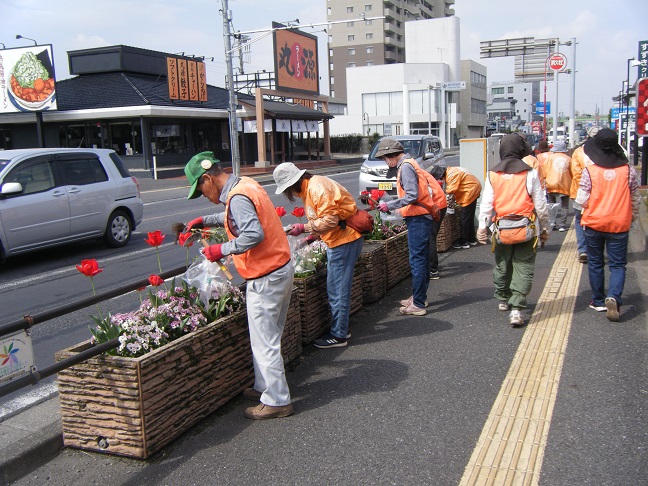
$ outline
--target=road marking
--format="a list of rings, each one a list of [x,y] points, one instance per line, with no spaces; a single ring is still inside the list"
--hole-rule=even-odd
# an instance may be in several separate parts
[[[460,483],[461,486],[476,485],[534,485],[538,484],[554,406],[558,389],[565,351],[571,326],[573,312],[583,265],[576,260],[577,249],[573,225],[566,236],[543,291],[486,422]]]

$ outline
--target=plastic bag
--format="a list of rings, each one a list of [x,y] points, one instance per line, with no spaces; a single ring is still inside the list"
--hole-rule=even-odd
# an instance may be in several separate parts
[[[557,202],[559,203],[547,203],[547,208],[549,216],[549,228],[547,228],[547,230],[551,230],[556,224],[556,220],[560,209],[561,203]]]
[[[387,222],[394,225],[401,225],[405,223],[399,209],[398,209],[388,212],[390,213],[380,213],[380,218],[381,216],[382,221]],[[380,200],[379,202],[386,202],[394,200],[392,196],[386,193]]]
[[[220,269],[219,265],[204,258],[202,261],[196,261],[189,267],[185,273],[178,277],[185,281],[189,285],[198,289],[201,300],[207,307],[213,292],[218,290],[225,285],[229,285],[229,281]]]

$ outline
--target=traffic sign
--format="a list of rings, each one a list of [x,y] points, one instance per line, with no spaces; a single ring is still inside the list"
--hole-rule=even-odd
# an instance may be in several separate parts
[[[612,107],[610,113],[610,118],[614,119],[615,118],[619,118],[620,114],[624,116],[628,114],[632,115],[636,113],[636,108],[634,107],[624,107],[620,109],[617,107]]]
[[[546,105],[546,113],[545,110],[544,103],[542,102],[536,102],[536,109],[535,114],[538,115],[546,115],[551,114],[551,102],[547,102]]]
[[[563,71],[567,66],[567,59],[565,55],[561,53],[555,53],[549,57],[549,66],[551,70],[558,71]]]
[[[636,124],[636,133],[641,136],[648,136],[648,78],[642,78],[637,84],[637,101]]]

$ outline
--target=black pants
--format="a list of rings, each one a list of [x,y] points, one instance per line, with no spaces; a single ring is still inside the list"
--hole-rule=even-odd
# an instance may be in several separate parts
[[[460,223],[461,237],[458,242],[460,244],[464,244],[476,241],[475,218],[477,199],[468,205],[462,207],[460,217]]]
[[[430,272],[438,272],[438,263],[437,240],[437,236],[440,230],[440,227],[442,223],[447,210],[447,208],[440,209],[440,217],[439,221],[433,221],[431,235],[429,243],[430,265]]]

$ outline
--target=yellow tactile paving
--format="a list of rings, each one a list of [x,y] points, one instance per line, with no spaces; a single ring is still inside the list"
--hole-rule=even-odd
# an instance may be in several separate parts
[[[567,234],[524,335],[461,480],[460,486],[477,485],[534,485],[538,483],[543,456],[558,388],[565,350],[571,325],[571,319],[583,265],[577,262],[575,232],[573,228]]]

